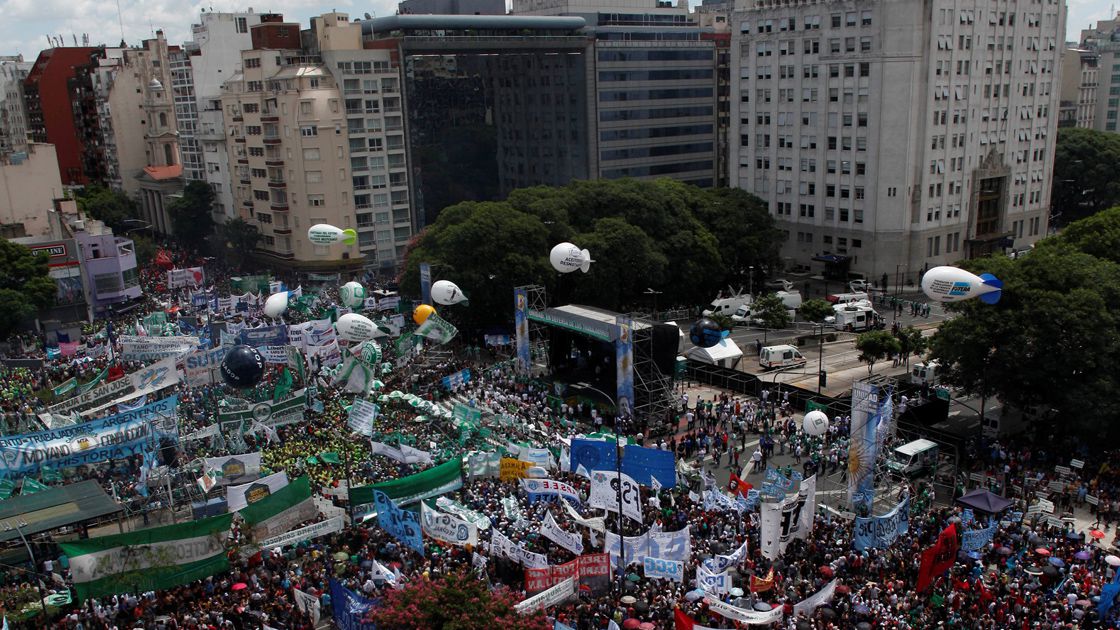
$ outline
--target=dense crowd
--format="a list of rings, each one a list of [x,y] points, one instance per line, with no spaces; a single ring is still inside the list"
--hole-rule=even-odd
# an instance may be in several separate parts
[[[853,550],[853,522],[821,509],[806,540],[793,540],[777,560],[763,557],[758,511],[706,508],[701,493],[727,490],[713,484],[711,471],[725,467],[745,477],[765,471],[774,455],[790,454],[803,476],[847,474],[849,416],[835,415],[823,436],[808,436],[787,397],[767,391],[756,398],[723,394],[701,400],[682,393],[672,431],[655,434],[643,419],[613,419],[610,408],[586,399],[557,397],[547,383],[522,377],[502,351],[470,351],[453,341],[450,353],[431,359],[422,356],[383,375],[379,414],[369,440],[352,434],[346,421],[353,399],[315,365],[293,385],[315,391],[303,420],[268,431],[246,431],[242,444],[225,436],[179,442],[169,495],[148,489],[141,479],[142,457],[39,476],[48,486],[94,478],[134,514],[152,515],[199,498],[200,458],[228,455],[235,449],[262,453],[261,476],[284,470],[291,479],[306,474],[319,501],[352,512],[344,489],[413,475],[466,453],[541,447],[552,453],[548,477],[575,487],[580,501],[534,501],[519,482],[499,479],[494,471],[467,475],[461,488],[445,494],[440,504],[479,524],[479,545],[455,546],[424,537],[422,555],[358,513],[342,531],[258,553],[239,553],[247,535],[235,524],[228,572],[159,592],[117,594],[61,607],[51,625],[62,628],[303,629],[315,627],[311,615],[296,605],[295,589],[318,600],[323,618],[331,616],[331,578],[372,601],[390,589],[462,571],[526,597],[525,566],[495,551],[493,531],[555,567],[578,556],[539,533],[547,515],[566,532],[578,532],[585,554],[601,552],[607,532],[619,533],[619,518],[587,506],[591,481],[562,460],[571,436],[615,431],[643,446],[674,452],[679,464],[676,487],[641,490],[642,525],[627,520],[621,534],[689,529],[691,546],[682,582],[645,578],[641,558],[631,558],[607,579],[546,611],[559,624],[580,630],[679,627],[679,614],[711,628],[737,625],[710,609],[692,581],[703,560],[747,549],[730,570],[737,588],[716,597],[745,609],[784,608],[780,628],[932,628],[1007,629],[1115,627],[1117,610],[1100,605],[1101,590],[1116,577],[1109,540],[1023,516],[1030,491],[1062,479],[1063,489],[1052,496],[1060,513],[1084,506],[1092,496],[1104,530],[1120,518],[1120,467],[1109,466],[1109,454],[1090,453],[1069,440],[980,442],[970,445],[967,473],[984,473],[996,491],[1019,496],[1011,509],[992,516],[935,503],[929,484],[912,486],[908,530],[886,549]],[[46,338],[26,336],[9,339],[9,357],[43,359],[43,368],[0,367],[0,408],[5,412],[5,435],[34,429],[31,418],[46,410],[50,390],[72,377],[83,383],[110,366],[127,373],[141,366],[119,361],[104,319],[84,330],[81,357],[49,357]],[[283,371],[275,366],[257,388],[235,391],[223,385],[175,386],[181,437],[214,424],[220,404],[270,399]],[[965,554],[925,592],[917,589],[920,557],[949,525],[961,531],[986,526],[989,520],[999,524],[990,543]],[[18,605],[39,598],[39,586],[51,594],[67,592],[68,560],[54,556],[33,567],[5,569],[0,608],[15,619]],[[190,302],[189,292],[167,290],[163,270],[153,266],[140,274],[146,296],[137,313],[112,318],[119,335],[146,313]],[[481,412],[482,424],[465,431],[441,413],[422,414],[409,398],[385,396],[394,391],[415,394],[447,411],[458,405]],[[403,461],[373,453],[373,444],[409,445],[431,455],[431,460]],[[832,598],[807,614],[794,614],[794,606],[834,581],[839,583]],[[1058,478],[1053,465],[1068,462],[1071,453],[1086,461],[1075,473]],[[473,378],[448,390],[440,379],[469,368]],[[215,291],[229,293],[229,276],[217,273],[209,280]],[[178,268],[205,262],[180,252],[171,254]],[[258,312],[236,316],[251,327],[264,321]],[[42,620],[13,622],[14,626],[43,627]],[[338,295],[328,289],[321,294],[325,306]],[[289,324],[312,317],[292,313]],[[767,586],[751,590],[752,577]],[[322,513],[300,527],[327,518]]]

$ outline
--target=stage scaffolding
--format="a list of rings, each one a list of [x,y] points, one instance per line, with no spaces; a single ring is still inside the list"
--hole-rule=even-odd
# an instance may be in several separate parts
[[[634,323],[632,330],[633,350],[633,369],[635,396],[635,413],[638,418],[646,418],[651,427],[674,422],[675,402],[672,374],[662,374],[654,361],[653,323],[649,320],[641,318],[638,314],[630,314],[630,318]]]

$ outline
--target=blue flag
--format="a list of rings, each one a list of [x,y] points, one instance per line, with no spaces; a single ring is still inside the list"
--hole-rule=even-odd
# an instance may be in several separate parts
[[[570,452],[571,453],[570,470],[577,470],[581,465],[589,472],[597,470],[615,470],[617,466],[617,451],[615,443],[612,441],[572,438]],[[644,478],[649,479],[648,474]]]
[[[382,529],[422,555],[424,555],[421,526],[418,513],[400,509],[385,493],[375,490],[373,494],[378,523]]]
[[[1104,620],[1114,603],[1116,597],[1120,592],[1120,582],[1114,581],[1102,587],[1098,611],[1100,618]],[[1120,578],[1120,572],[1116,575]]]
[[[649,485],[641,482],[654,476],[664,488],[673,488],[676,484],[676,471],[674,455],[672,451],[649,448],[632,445],[628,445],[624,448],[622,464],[622,472],[637,480],[643,485]]]

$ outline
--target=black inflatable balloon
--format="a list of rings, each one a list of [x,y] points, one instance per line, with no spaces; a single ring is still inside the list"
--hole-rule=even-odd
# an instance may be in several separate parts
[[[251,388],[260,382],[264,373],[265,361],[257,349],[246,345],[237,345],[230,349],[223,360],[221,366],[221,375],[226,384],[238,388]]]
[[[694,345],[704,348],[709,348],[718,344],[723,337],[723,332],[720,326],[714,321],[708,318],[701,318],[692,325],[689,332],[690,339]]]

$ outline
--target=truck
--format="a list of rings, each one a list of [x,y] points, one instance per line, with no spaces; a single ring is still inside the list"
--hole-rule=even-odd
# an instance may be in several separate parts
[[[707,308],[702,311],[703,316],[720,315],[731,316],[741,307],[745,305],[749,306],[753,302],[752,295],[740,292],[733,293],[730,297],[718,297],[711,302]]]
[[[936,471],[939,447],[937,443],[927,439],[918,439],[898,447],[889,454],[886,463],[887,468],[896,474],[909,478],[914,478],[930,474]]]
[[[837,330],[849,331],[854,332],[881,329],[885,326],[883,319],[870,305],[858,304],[835,309],[835,316],[825,318],[825,323],[830,325]]]
[[[833,294],[829,294],[825,299],[831,303],[836,304],[865,301],[869,300],[869,295],[864,291],[856,292]]]
[[[939,368],[939,363],[935,361],[919,363],[911,367],[910,380],[913,384],[922,385],[934,386],[938,384]]]
[[[768,346],[761,349],[759,356],[759,365],[765,369],[782,368],[803,365],[808,361],[797,348],[791,345],[778,345],[776,346]]]

